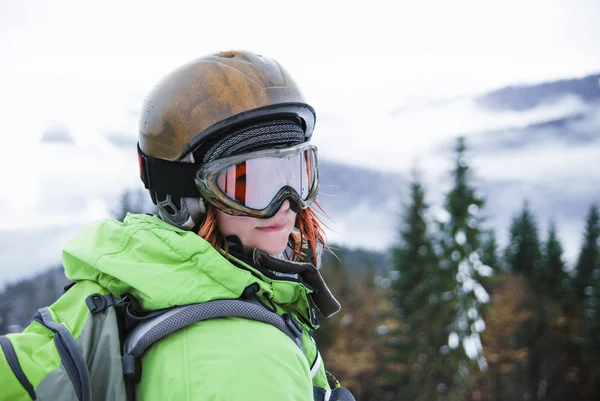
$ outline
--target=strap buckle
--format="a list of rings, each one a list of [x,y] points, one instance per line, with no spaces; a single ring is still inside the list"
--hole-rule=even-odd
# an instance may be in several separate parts
[[[141,365],[140,360],[133,355],[127,355],[122,357],[121,361],[123,372],[124,377],[129,380],[136,384],[140,382],[141,378]]]
[[[284,321],[287,326],[297,338],[301,338],[303,334],[302,332],[302,328],[297,320],[289,313],[283,313],[282,317]]]
[[[94,293],[87,297],[85,302],[88,308],[93,315],[105,311],[109,307],[113,306],[114,307],[118,306],[124,303],[124,300],[116,298],[112,294],[108,294],[102,295],[98,293]]]

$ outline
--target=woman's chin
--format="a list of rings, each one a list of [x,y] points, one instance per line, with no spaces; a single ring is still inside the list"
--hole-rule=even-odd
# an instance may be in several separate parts
[[[287,244],[286,244],[282,246],[275,246],[271,243],[270,246],[261,246],[257,247],[259,248],[271,255],[277,255],[283,252],[286,248]]]
[[[280,240],[276,240],[272,239],[269,241],[262,241],[254,245],[254,247],[259,248],[271,255],[278,255],[286,249],[288,243],[288,239],[287,237]]]

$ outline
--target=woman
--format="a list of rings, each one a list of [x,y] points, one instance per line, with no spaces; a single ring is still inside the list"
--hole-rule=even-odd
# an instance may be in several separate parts
[[[5,359],[0,352],[0,389],[0,400],[33,399],[36,395],[44,399],[124,399],[123,372],[134,381],[138,400],[272,400],[353,399],[344,389],[331,390],[325,369],[310,332],[318,327],[316,308],[327,318],[340,309],[315,267],[325,242],[321,223],[311,207],[318,193],[317,150],[309,143],[315,123],[315,111],[305,103],[295,82],[276,61],[250,52],[232,51],[201,57],[177,69],[160,81],[145,100],[140,122],[138,152],[141,177],[160,215],[128,215],[123,222],[101,221],[90,226],[68,244],[62,255],[67,277],[75,283],[52,307],[42,310],[23,334],[9,335],[1,341]],[[276,327],[251,319],[232,316],[192,323],[152,344],[136,367],[121,360],[118,324],[123,338],[130,332],[117,308],[124,293],[138,316],[178,306],[241,299],[263,307],[292,323],[299,340],[297,344]],[[312,263],[301,262],[304,254]],[[68,380],[69,386],[57,385]]]

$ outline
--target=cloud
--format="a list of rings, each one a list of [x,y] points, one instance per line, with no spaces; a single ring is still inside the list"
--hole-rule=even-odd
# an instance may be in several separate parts
[[[142,185],[137,176],[137,160],[133,149],[130,153],[123,153],[110,145],[59,143],[33,144],[21,157],[16,157],[10,162],[0,158],[0,169],[8,173],[3,174],[3,185],[11,190],[0,192],[0,203],[5,207],[0,210],[0,230],[9,230],[56,225],[67,225],[108,216],[106,206],[102,206],[102,200],[106,201],[116,198],[124,188],[138,188]],[[99,142],[103,136],[93,137]]]
[[[547,104],[522,112],[509,111],[493,112],[478,107],[471,97],[448,102],[440,106],[428,104],[405,109],[402,113],[390,115],[378,105],[363,110],[351,109],[343,115],[328,115],[326,120],[315,129],[314,142],[319,144],[324,157],[348,163],[357,164],[386,171],[407,172],[417,162],[427,170],[437,175],[448,169],[447,158],[440,157],[440,152],[452,149],[452,141],[459,135],[471,137],[478,143],[485,143],[489,140],[487,132],[505,130],[509,128],[519,128],[553,119],[567,117],[579,113],[588,113],[592,107],[574,96],[564,96],[551,104]],[[586,154],[580,154],[590,160],[592,151],[581,150]],[[526,135],[526,132],[517,131],[518,135]],[[589,127],[595,125],[595,120],[589,123]],[[549,149],[551,155],[556,150]],[[502,160],[496,162],[492,160],[497,166]],[[512,166],[521,166],[519,162]],[[503,158],[502,152],[498,158]]]
[[[600,185],[600,180],[597,167],[593,161],[598,159],[600,152],[600,141],[592,145],[580,146],[565,146],[559,141],[556,140],[541,144],[532,149],[518,149],[511,152],[502,151],[495,154],[487,154],[483,157],[474,159],[473,166],[478,175],[490,180],[516,180],[531,183],[552,183],[563,182],[568,183],[569,191],[576,192],[579,188],[586,189],[591,185]]]

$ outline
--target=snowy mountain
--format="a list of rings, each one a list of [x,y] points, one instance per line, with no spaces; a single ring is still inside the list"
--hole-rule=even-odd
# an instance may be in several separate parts
[[[393,108],[377,107],[366,111],[359,121],[353,113],[320,115],[314,141],[320,147],[322,187],[319,199],[329,216],[329,240],[349,246],[384,250],[394,241],[400,206],[404,201],[411,169],[416,165],[423,175],[434,217],[444,218],[440,208],[444,193],[450,185],[448,172],[452,164],[454,140],[459,135],[466,135],[476,181],[488,202],[484,210],[489,226],[496,229],[498,241],[504,244],[511,216],[518,212],[526,198],[544,230],[549,219],[555,219],[570,261],[574,260],[580,242],[584,218],[591,203],[600,201],[600,175],[596,169],[600,154],[600,75],[525,86],[514,86],[479,95]],[[93,126],[86,125],[86,117],[80,113],[53,123],[18,120],[24,137],[37,138],[21,148],[28,150],[0,161],[5,189],[0,196],[0,283],[29,275],[59,261],[61,247],[88,222],[109,216],[124,188],[141,189],[135,150],[137,121],[130,105],[123,108],[123,115],[110,114],[111,121],[97,121]],[[0,121],[11,119],[0,111]]]
[[[500,111],[504,110],[523,111],[535,108],[541,105],[555,103],[557,99],[566,96],[575,96],[585,102],[596,102],[600,101],[600,74],[597,74],[578,79],[568,79],[527,86],[511,86],[496,90],[477,97],[476,102],[483,107],[492,110]]]

